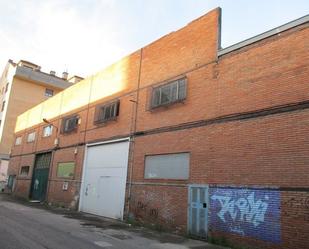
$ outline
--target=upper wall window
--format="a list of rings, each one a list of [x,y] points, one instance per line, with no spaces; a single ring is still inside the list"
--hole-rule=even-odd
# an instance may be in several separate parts
[[[28,176],[30,168],[30,166],[22,166],[20,171],[20,175],[23,176]]]
[[[7,102],[3,101],[2,104],[1,111],[3,112],[5,108],[5,103]]]
[[[52,97],[54,94],[54,90],[50,89],[46,89],[45,92],[45,96],[50,97]]]
[[[178,179],[183,180],[189,178],[189,165],[190,153],[178,153],[176,154],[149,155],[145,157],[145,173],[144,177],[150,179]]]
[[[27,142],[29,143],[35,141],[35,137],[36,133],[34,132],[30,133],[29,133],[27,138]]]
[[[43,129],[43,137],[48,137],[52,135],[53,127],[52,125],[47,125],[49,126],[45,126]]]
[[[21,137],[17,137],[15,141],[15,145],[21,145],[22,141],[22,137],[20,136]]]
[[[166,105],[184,100],[186,97],[186,79],[182,78],[157,87],[153,88],[152,92],[151,103],[151,108],[153,108],[161,106]]]
[[[5,90],[6,93],[8,91],[9,83],[6,83]]]
[[[94,123],[101,123],[106,122],[106,121],[115,119],[119,114],[119,110],[120,102],[119,100],[112,103],[107,104],[98,106],[96,107]]]
[[[79,120],[79,116],[78,115],[74,115],[74,116],[67,117],[62,119],[62,125],[61,129],[62,133],[69,133],[77,130]]]

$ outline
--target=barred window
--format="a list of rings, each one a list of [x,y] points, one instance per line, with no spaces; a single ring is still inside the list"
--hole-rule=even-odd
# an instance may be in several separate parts
[[[186,97],[186,80],[187,79],[183,78],[168,83],[164,85],[157,87],[153,88],[151,102],[151,108],[153,108],[173,103],[181,101],[185,99]]]
[[[112,103],[107,104],[98,106],[96,107],[94,123],[102,123],[107,121],[110,120],[116,119],[116,118],[119,114],[119,110],[120,102],[119,100]]]
[[[77,130],[78,123],[79,119],[79,117],[78,115],[74,115],[74,116],[67,117],[62,119],[62,133],[69,133]]]
[[[28,176],[30,168],[30,166],[22,166],[20,171],[20,175],[23,176]]]

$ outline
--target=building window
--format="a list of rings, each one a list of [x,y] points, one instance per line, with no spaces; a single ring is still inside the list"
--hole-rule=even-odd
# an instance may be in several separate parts
[[[161,106],[166,105],[184,100],[186,97],[186,80],[187,79],[183,78],[178,80],[173,81],[161,86],[153,88],[152,92],[151,103],[151,108],[155,108]]]
[[[144,177],[147,179],[178,179],[183,180],[189,178],[189,165],[190,153],[178,153],[176,154],[150,155],[145,157],[145,170]]]
[[[78,126],[79,119],[78,115],[74,115],[76,116],[67,117],[62,119],[62,133],[69,133],[77,130],[77,126]]]
[[[22,166],[20,171],[20,175],[23,176],[28,176],[30,168],[30,166]]]
[[[1,111],[3,112],[5,107],[5,103],[7,102],[3,101],[2,104]]]
[[[29,133],[27,138],[27,142],[29,143],[35,141],[35,137],[36,133],[34,132],[30,133]]]
[[[115,102],[103,105],[97,106],[96,109],[95,114],[95,118],[94,122],[97,123],[101,123],[105,122],[109,120],[114,120],[119,115],[119,111],[120,101],[117,101]]]
[[[22,137],[20,136],[21,137],[17,137],[15,141],[15,145],[21,145],[22,141]]]
[[[54,90],[50,89],[46,89],[45,92],[45,96],[50,97],[52,97],[54,94]]]
[[[9,83],[7,83],[5,87],[5,93],[8,91]]]
[[[49,126],[45,126],[43,129],[43,137],[48,137],[52,135],[53,127],[52,125],[47,125]]]
[[[73,178],[74,174],[75,164],[74,162],[60,162],[62,163],[58,163],[57,172],[57,177],[66,178]]]

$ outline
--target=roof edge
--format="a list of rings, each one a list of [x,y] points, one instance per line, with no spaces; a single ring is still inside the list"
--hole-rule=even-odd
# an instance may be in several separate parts
[[[218,57],[222,56],[231,52],[252,44],[269,37],[280,33],[298,26],[306,23],[309,22],[309,15],[306,15],[302,17],[282,25],[265,32],[242,41],[235,44],[222,49],[218,51]]]

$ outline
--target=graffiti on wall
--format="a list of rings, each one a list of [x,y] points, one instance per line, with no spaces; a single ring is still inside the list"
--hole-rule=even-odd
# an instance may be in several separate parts
[[[136,207],[136,211],[134,212],[138,215],[137,216],[143,215],[142,216],[148,215],[146,216],[151,217],[155,219],[158,218],[158,214],[159,214],[158,208],[150,208],[149,205],[141,201],[138,201]]]
[[[248,236],[272,242],[281,242],[280,221],[280,192],[273,190],[240,189],[236,188],[210,188],[210,219],[211,227],[215,230],[236,233],[244,236]]]

